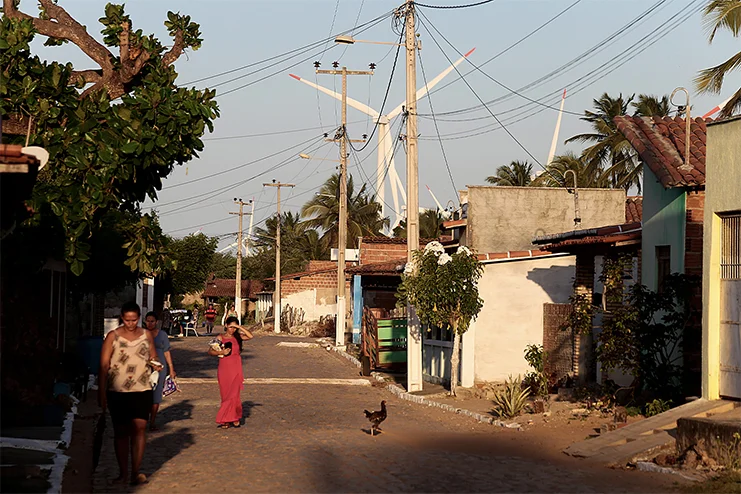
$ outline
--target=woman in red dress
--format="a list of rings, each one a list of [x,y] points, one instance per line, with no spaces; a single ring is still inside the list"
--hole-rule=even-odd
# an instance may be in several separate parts
[[[241,426],[242,412],[242,403],[240,394],[243,386],[244,377],[241,356],[243,341],[254,338],[251,332],[240,325],[237,317],[228,317],[225,322],[225,333],[217,336],[223,347],[220,351],[209,347],[208,354],[220,357],[217,374],[221,398],[221,405],[216,420],[220,428],[225,429],[232,427],[237,428]]]

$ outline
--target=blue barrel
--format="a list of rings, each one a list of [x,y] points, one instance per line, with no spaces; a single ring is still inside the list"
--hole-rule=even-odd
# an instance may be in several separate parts
[[[103,342],[103,336],[82,336],[78,338],[77,347],[78,353],[86,366],[88,367],[91,373],[97,375],[100,367],[100,355]]]

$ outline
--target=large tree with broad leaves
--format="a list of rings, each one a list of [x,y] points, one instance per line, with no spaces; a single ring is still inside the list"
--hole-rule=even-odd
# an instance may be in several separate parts
[[[147,197],[155,200],[165,178],[178,166],[194,158],[203,148],[201,137],[219,115],[213,91],[182,88],[176,85],[177,74],[173,64],[188,49],[197,50],[201,45],[199,26],[187,16],[169,12],[164,25],[173,40],[168,48],[154,36],[135,29],[123,6],[108,4],[101,19],[101,40],[95,37],[54,0],[39,0],[39,15],[33,16],[21,11],[17,0],[3,0],[3,17],[0,21],[0,105],[3,119],[3,134],[10,134],[10,141],[44,147],[50,154],[49,163],[40,174],[28,205],[33,214],[24,226],[30,228],[40,224],[44,215],[52,216],[56,228],[62,231],[64,256],[75,275],[81,273],[92,252],[93,239],[103,228],[106,216],[113,211],[133,213],[125,217],[133,219],[122,227],[127,264],[132,271],[141,274],[154,274],[171,267],[161,232],[150,214],[141,214],[140,205]],[[94,67],[80,70],[69,63],[44,61],[32,53],[30,43],[37,36],[43,36],[49,46],[71,42],[90,58]]]

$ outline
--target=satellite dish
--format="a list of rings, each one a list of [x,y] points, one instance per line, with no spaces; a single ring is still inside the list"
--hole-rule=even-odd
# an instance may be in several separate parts
[[[34,156],[40,163],[38,170],[41,170],[48,162],[50,154],[44,148],[36,146],[29,146],[27,147],[23,147],[21,151],[24,154]]]

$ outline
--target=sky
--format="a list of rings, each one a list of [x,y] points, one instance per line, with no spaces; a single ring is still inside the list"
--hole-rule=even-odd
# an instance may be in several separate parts
[[[497,167],[518,159],[545,164],[554,132],[562,89],[568,89],[557,152],[580,151],[580,144],[564,145],[564,139],[590,129],[579,117],[602,94],[669,94],[680,85],[690,90],[693,115],[701,116],[741,87],[741,71],[727,78],[721,95],[698,95],[692,82],[699,70],[722,62],[741,49],[741,40],[723,31],[710,46],[699,10],[706,0],[666,0],[639,21],[631,22],[660,0],[497,0],[477,7],[458,9],[424,9],[417,27],[422,45],[418,60],[417,87],[421,87],[471,48],[476,48],[469,61],[481,65],[570,6],[576,4],[550,24],[480,68],[487,76],[466,62],[458,66],[464,80],[454,70],[418,105],[420,206],[435,207],[428,185],[442,204],[457,203],[455,191],[483,182]],[[282,209],[298,211],[337,167],[338,145],[323,142],[321,132],[332,132],[340,123],[340,102],[288,76],[292,73],[333,90],[341,91],[340,77],[314,74],[315,59],[327,70],[335,60],[350,70],[368,70],[369,63],[376,63],[375,75],[348,77],[348,95],[379,111],[389,87],[384,113],[402,103],[405,97],[404,49],[391,79],[395,47],[375,44],[335,45],[332,41],[278,64],[282,58],[247,68],[241,68],[329,37],[392,11],[402,0],[201,0],[135,0],[125,3],[135,28],[157,35],[167,45],[170,41],[163,25],[168,9],[190,15],[201,27],[203,46],[197,52],[189,51],[176,62],[179,85],[216,88],[221,115],[212,134],[204,135],[205,148],[198,158],[176,169],[166,181],[156,203],[145,203],[144,210],[157,209],[164,231],[178,238],[200,230],[210,236],[222,235],[221,247],[230,244],[237,229],[234,198],[255,199],[254,225],[259,225],[276,210],[276,190],[262,185],[273,180],[297,184],[293,189],[282,189]],[[368,183],[369,190],[375,191],[377,137],[361,151],[351,153],[348,170],[357,184]],[[61,5],[100,39],[98,19],[103,13],[105,2],[88,0],[59,0]],[[33,49],[43,58],[72,62],[78,70],[95,66],[75,46],[49,48],[36,41]],[[355,37],[365,40],[397,42],[390,16]],[[348,134],[354,138],[373,132],[373,120],[354,109],[348,109]],[[405,153],[402,145],[395,153],[397,171],[405,184]],[[568,63],[567,69],[538,85],[518,90]],[[466,0],[421,0],[423,4],[450,5],[470,3]],[[504,97],[476,111],[450,113]],[[21,9],[33,14],[35,1],[23,0]],[[388,185],[385,202],[394,209]],[[508,132],[499,127],[492,114],[503,122]],[[309,154],[314,160],[299,159],[298,153]],[[674,101],[682,104],[685,96],[679,92]],[[395,137],[399,122],[391,123]]]

